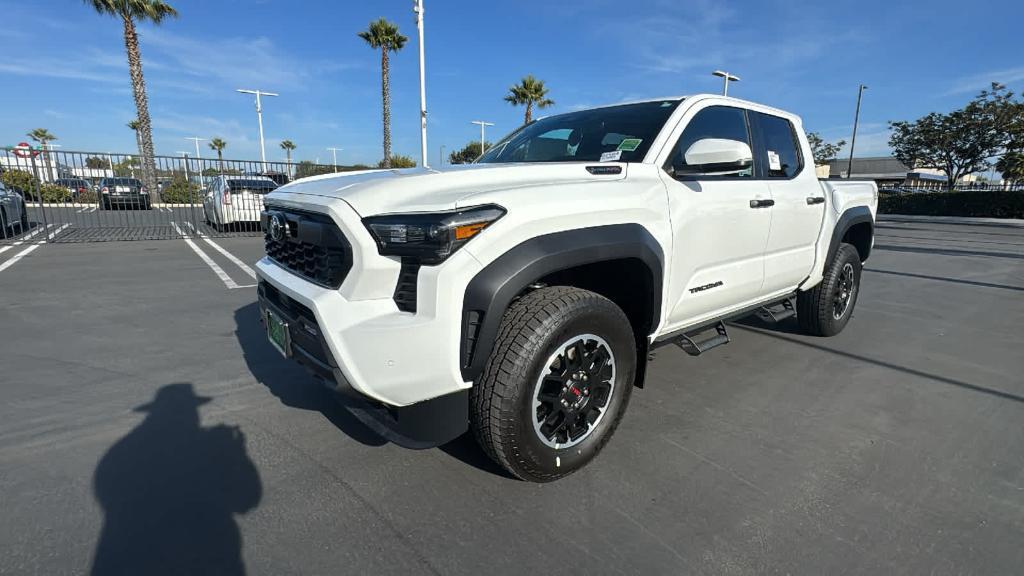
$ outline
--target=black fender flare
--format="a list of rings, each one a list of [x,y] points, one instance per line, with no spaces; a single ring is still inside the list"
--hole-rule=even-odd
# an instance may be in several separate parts
[[[467,286],[463,303],[460,346],[460,367],[464,381],[476,381],[493,349],[504,312],[516,296],[529,286],[551,273],[582,265],[621,259],[639,259],[650,269],[654,300],[651,307],[650,330],[655,329],[660,322],[664,258],[661,246],[645,228],[638,224],[617,224],[564,231],[540,236],[522,242],[487,265],[473,277]]]
[[[838,220],[833,230],[824,266],[828,266],[832,262],[844,236],[850,228],[857,224],[866,223],[870,226],[872,238],[874,234],[874,227],[875,223],[869,208],[865,206],[855,206],[844,211]],[[866,260],[870,249],[869,245],[863,259]]]

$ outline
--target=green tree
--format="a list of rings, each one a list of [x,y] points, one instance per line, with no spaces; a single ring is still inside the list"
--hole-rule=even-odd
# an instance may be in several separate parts
[[[1024,153],[1016,151],[1007,152],[996,162],[995,167],[1002,175],[1003,179],[1011,183],[1020,183],[1024,182]]]
[[[397,26],[382,17],[370,23],[368,29],[357,34],[372,48],[381,50],[382,100],[384,167],[389,167],[391,158],[390,105],[389,56],[389,52],[397,52],[403,48],[408,38],[400,33]]]
[[[932,168],[942,171],[947,178],[946,185],[948,190],[953,190],[957,182],[966,175],[989,168],[989,159],[999,154],[1012,144],[1013,135],[1006,124],[1006,117],[1017,104],[1002,85],[993,84],[992,90],[983,92],[964,107],[944,114],[933,112],[912,122],[906,121],[888,122],[892,131],[889,142],[895,157],[910,168]]]
[[[296,150],[296,145],[290,140],[284,140],[279,143],[281,148],[286,151],[287,158],[287,162],[290,166],[292,151]]]
[[[136,117],[139,123],[139,131],[140,155],[144,158],[143,178],[154,202],[159,200],[152,136],[152,129],[142,65],[136,22],[149,22],[160,24],[166,17],[177,17],[178,13],[171,5],[161,0],[83,0],[101,14],[112,16],[121,20],[136,110]]]
[[[95,156],[90,156],[85,159],[84,163],[86,168],[93,169],[103,169],[108,168],[108,161],[103,158]]]
[[[417,162],[409,156],[402,155],[395,155],[390,158],[390,163],[388,163],[388,159],[382,159],[377,166],[379,168],[412,168],[417,166]]]
[[[49,149],[46,144],[58,138],[52,134],[45,128],[37,128],[26,134],[29,138],[38,143],[43,150],[43,154],[45,169],[49,180],[54,179],[52,163],[50,157]]]
[[[183,174],[176,174],[161,192],[162,202],[182,204],[191,204],[196,202],[199,197],[199,187],[193,182],[188,181]]]
[[[471,141],[464,146],[461,150],[451,152],[449,158],[450,164],[464,164],[472,162],[482,155],[481,149],[481,145],[479,141]],[[484,142],[484,150],[490,149],[492,143]]]
[[[220,167],[222,174],[224,170],[223,157],[223,151],[227,144],[224,140],[218,137],[214,137],[208,144],[208,145],[212,150],[216,151]]]
[[[335,172],[332,166],[319,165],[307,160],[303,160],[296,165],[295,174],[295,179]]]
[[[519,84],[509,87],[509,94],[504,97],[504,100],[515,106],[525,105],[526,107],[524,118],[524,124],[529,124],[532,120],[532,111],[534,106],[540,109],[553,105],[554,101],[546,97],[549,91],[542,80],[536,79],[533,75],[528,75],[521,80]]]
[[[843,139],[835,143],[831,143],[825,142],[816,132],[808,132],[807,136],[812,152],[815,165],[819,166],[827,164],[836,158],[840,150],[846,143]]]
[[[28,199],[36,199],[35,191],[38,187],[38,181],[33,174],[25,170],[13,169],[0,172],[0,181],[7,187],[21,193]]]
[[[135,136],[137,147],[141,154],[142,149],[141,136],[139,131],[141,123],[136,119],[131,121],[126,124],[127,127],[132,130]]]

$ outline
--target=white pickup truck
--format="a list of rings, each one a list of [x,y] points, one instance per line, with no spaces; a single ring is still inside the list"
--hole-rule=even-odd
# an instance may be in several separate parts
[[[673,343],[694,356],[729,341],[725,321],[756,313],[774,321],[793,315],[806,333],[830,337],[849,322],[858,296],[861,267],[872,249],[877,190],[872,182],[819,182],[799,117],[776,109],[728,97],[697,95],[602,107],[543,118],[516,130],[470,165],[333,174],[298,180],[266,196],[263,217],[267,255],[258,262],[260,312],[272,344],[340,392],[359,396],[377,407],[375,418],[401,443],[420,446],[444,443],[471,429],[487,454],[517,478],[539,482],[555,480],[585,466],[610,438],[623,415],[633,387],[642,387],[650,349]]]

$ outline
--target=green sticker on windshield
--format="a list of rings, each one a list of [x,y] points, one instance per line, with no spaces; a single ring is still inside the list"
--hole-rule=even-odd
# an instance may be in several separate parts
[[[622,139],[616,150],[627,152],[633,152],[638,148],[643,139],[633,138]]]

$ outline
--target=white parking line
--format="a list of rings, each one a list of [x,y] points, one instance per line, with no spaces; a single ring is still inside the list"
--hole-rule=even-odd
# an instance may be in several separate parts
[[[50,224],[45,226],[39,226],[32,232],[15,242],[8,246],[0,247],[0,254],[9,250],[16,246],[23,245],[25,241],[42,232],[46,229],[55,226],[55,224]]]
[[[233,281],[222,268],[197,246],[179,226],[176,222],[171,221],[171,224],[185,242],[214,272],[218,276],[228,289],[236,289],[252,286],[240,286]]]
[[[50,233],[47,236],[44,240],[41,240],[37,243],[44,243],[49,240],[51,240],[57,236],[61,232],[67,228],[71,226],[71,223],[66,223]]]
[[[11,257],[10,259],[0,264],[0,272],[1,272],[12,266],[28,254],[39,247],[40,243],[36,243],[30,245],[20,252]]]
[[[255,271],[244,262],[232,254],[224,248],[217,244],[204,233],[202,231],[198,231],[189,221],[184,224],[189,228],[197,232],[200,237],[207,243],[241,269],[253,279],[257,279]]]
[[[98,208],[94,206],[90,207],[85,207],[80,209],[75,212],[79,213],[84,213],[95,212]]]

